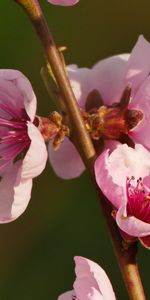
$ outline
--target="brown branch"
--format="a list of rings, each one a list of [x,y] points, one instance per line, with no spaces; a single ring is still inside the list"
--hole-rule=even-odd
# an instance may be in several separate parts
[[[137,249],[136,244],[132,245],[129,249],[123,251],[122,244],[122,240],[118,231],[118,229],[111,215],[111,209],[110,204],[106,201],[96,185],[94,174],[94,161],[96,157],[96,153],[91,140],[87,132],[78,106],[62,63],[59,52],[54,42],[51,34],[49,30],[44,16],[38,1],[36,0],[14,0],[23,7],[29,16],[35,28],[45,52],[48,61],[51,67],[63,97],[63,101],[65,106],[66,113],[68,114],[71,128],[73,133],[73,139],[90,174],[97,190],[99,195],[101,208],[106,221],[110,236],[116,255],[124,280],[129,296],[131,300],[145,300],[145,298],[140,276],[136,262],[136,255]]]

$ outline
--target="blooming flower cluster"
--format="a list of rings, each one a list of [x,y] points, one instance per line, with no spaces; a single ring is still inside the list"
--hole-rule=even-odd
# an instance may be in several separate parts
[[[99,139],[100,154],[95,163],[95,174],[97,183],[112,205],[112,211],[123,237],[128,240],[139,239],[143,245],[150,248],[150,160],[149,117],[150,111],[149,107],[150,99],[150,59],[150,44],[141,36],[131,53],[112,57],[101,61],[91,69],[82,68],[72,65],[67,68],[72,87],[81,109],[93,111],[98,106],[104,121],[108,109],[107,120],[111,124],[115,109],[123,109],[123,122],[120,127],[123,133],[123,140],[120,132],[116,134],[116,126],[109,134],[111,127],[102,125],[104,131]],[[0,188],[1,192],[0,205],[0,223],[10,222],[22,214],[26,207],[30,198],[33,178],[41,173],[45,166],[47,158],[47,152],[44,139],[45,131],[49,125],[44,117],[46,127],[42,127],[40,132],[39,120],[36,114],[36,98],[30,83],[26,77],[18,71],[12,70],[0,70],[0,130],[1,134],[0,145]],[[65,138],[63,145],[55,152],[50,141],[48,147],[49,159],[57,175],[66,179],[77,177],[84,171],[85,167],[76,149],[69,139]],[[59,131],[58,126],[55,132],[55,125],[50,133],[53,137]],[[118,141],[110,140],[113,135],[118,137]],[[62,132],[61,139],[66,135]],[[58,119],[57,115],[52,117]]]
[[[90,260],[83,257],[76,256],[74,259],[76,265],[75,269],[76,277],[73,287],[75,288],[74,289],[63,294],[58,297],[58,300],[91,300],[89,299],[96,300],[115,300],[116,298],[111,284],[110,281],[105,272],[98,264]]]
[[[112,210],[123,236],[126,236],[130,241],[133,237],[139,239],[146,247],[150,247],[150,242],[149,238],[150,232],[150,208],[149,204],[150,194],[150,184],[149,180],[150,172],[150,156],[149,152],[150,148],[150,86],[150,44],[145,40],[143,36],[140,36],[135,46],[130,54],[117,55],[103,60],[96,64],[92,69],[80,68],[74,65],[68,66],[68,72],[72,87],[80,107],[85,110],[89,107],[95,109],[97,105],[106,108],[115,108],[122,105],[122,97],[125,97],[126,91],[131,90],[128,94],[128,101],[124,100],[123,109],[125,113],[124,121],[126,126],[122,136],[120,135],[117,142],[112,141],[106,137],[102,137],[99,141],[100,146],[100,155],[95,164],[95,171],[97,183],[112,204]],[[57,175],[63,178],[68,179],[79,176],[85,169],[84,165],[80,157],[72,143],[66,138],[62,148],[55,153],[49,143],[49,155],[51,163]],[[95,95],[99,95],[99,100]]]

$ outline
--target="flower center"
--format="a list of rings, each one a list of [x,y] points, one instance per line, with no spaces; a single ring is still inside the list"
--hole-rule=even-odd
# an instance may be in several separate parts
[[[106,139],[114,139],[119,140],[126,135],[127,137],[130,130],[136,127],[143,118],[143,114],[141,110],[127,109],[131,98],[131,87],[127,86],[124,90],[122,95],[120,101],[116,103],[112,103],[111,106],[104,106],[104,102],[101,96],[97,90],[94,90],[89,93],[86,100],[85,107],[86,111],[82,113],[85,123],[87,129],[91,135],[93,140]]]
[[[143,183],[142,178],[140,178],[136,181],[133,176],[129,179],[128,177],[126,183],[126,187],[127,201],[128,199],[127,206],[127,215],[130,216],[134,216],[142,221],[143,221],[150,224],[150,191]]]
[[[30,143],[31,142],[27,132],[27,121],[30,121],[30,119],[25,110],[26,109],[19,109],[8,104],[7,105],[1,102],[0,103],[0,171],[10,163],[17,159],[20,154],[29,147]]]

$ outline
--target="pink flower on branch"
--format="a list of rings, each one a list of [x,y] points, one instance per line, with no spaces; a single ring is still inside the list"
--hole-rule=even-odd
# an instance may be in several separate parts
[[[59,296],[58,300],[92,300],[115,300],[116,298],[111,284],[110,281],[105,272],[98,264],[90,260],[83,257],[78,257],[78,256],[74,258],[76,266],[75,269],[76,277],[73,287],[74,285],[74,290],[65,293],[60,296]]]
[[[150,59],[150,44],[145,40],[143,36],[140,36],[130,55],[126,54],[114,56],[103,60],[96,64],[92,69],[80,68],[74,65],[68,66],[68,73],[71,83],[74,92],[79,105],[84,111],[94,110],[95,108],[104,106],[107,108],[113,108],[120,104],[120,101],[125,93],[127,87],[131,86],[131,94],[128,92],[128,100],[126,104],[126,123],[125,132],[134,143],[141,143],[150,150],[150,141],[149,137],[150,133],[150,123],[149,119],[150,109]],[[65,179],[69,179],[79,176],[85,169],[84,165],[77,151],[72,143],[66,137],[66,139],[62,147],[55,153],[49,143],[49,157],[53,168],[57,175]],[[110,126],[111,124],[111,116],[110,118]],[[99,141],[102,142],[103,138]]]
[[[128,147],[125,143],[124,145],[114,144],[116,142],[110,142],[111,150],[105,150],[95,162],[95,174],[97,183],[104,194],[112,204],[112,208],[113,214],[120,229],[123,237],[127,240],[132,241],[132,237],[137,239],[138,238],[144,246],[150,248],[150,152],[141,145],[137,144],[135,145],[135,149]]]
[[[78,0],[48,0],[48,2],[55,5],[66,6],[70,6],[74,5],[80,1]]]
[[[32,179],[40,174],[43,170],[45,166],[47,158],[47,152],[44,140],[38,128],[37,127],[39,122],[35,115],[36,111],[36,98],[30,83],[26,77],[21,72],[14,70],[0,70],[0,150],[0,174],[1,178],[0,185],[0,223],[4,223],[12,221],[21,215],[25,210],[30,199],[32,184]]]

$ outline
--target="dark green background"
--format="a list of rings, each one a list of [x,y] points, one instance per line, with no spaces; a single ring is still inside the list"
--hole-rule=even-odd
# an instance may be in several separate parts
[[[95,194],[86,173],[78,179],[70,181],[64,181],[56,177],[48,164],[46,169],[40,177],[34,180],[32,198],[26,211],[18,220],[12,223],[0,226],[0,300],[7,300],[56,300],[58,295],[62,292],[71,289],[74,277],[73,255],[81,255],[99,262],[109,275],[113,284],[118,300],[128,300],[120,275],[99,209]],[[81,0],[79,5],[69,8],[55,7],[47,4],[46,0],[40,1],[58,46],[67,45],[66,59],[67,63],[75,63],[81,66],[91,66],[102,58],[119,53],[130,52],[136,41],[139,34],[143,33],[146,38],[150,40],[150,8],[149,1],[131,0],[122,1],[118,0]],[[26,15],[18,5],[12,0],[0,0],[0,68],[20,69],[31,81],[38,98],[38,114],[47,114],[55,108],[50,101],[44,88],[39,72],[44,62],[42,51],[37,38]],[[139,253],[139,262],[144,284],[148,298],[150,293],[149,276],[150,252],[140,246]]]

